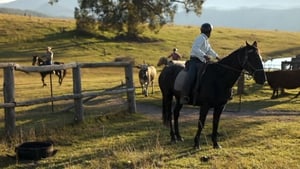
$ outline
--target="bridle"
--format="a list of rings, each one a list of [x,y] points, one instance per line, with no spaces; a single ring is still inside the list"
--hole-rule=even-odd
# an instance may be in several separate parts
[[[32,56],[34,57],[33,60],[32,64],[35,65],[40,66],[44,64],[44,61],[38,56]]]
[[[231,66],[225,65],[218,62],[216,63],[219,65],[225,68],[238,72],[240,72],[240,73],[249,75],[254,76],[256,72],[263,71],[265,70],[263,69],[257,69],[248,61],[249,55],[248,57],[249,50],[246,50],[245,48],[245,53],[244,57],[245,56],[243,61],[242,61],[240,56],[242,55],[241,53],[242,47],[241,47],[238,52],[238,57],[237,55],[238,59],[239,65],[242,69],[242,71],[239,69],[235,68]],[[247,65],[249,67],[254,71],[251,72],[247,71],[243,71]]]

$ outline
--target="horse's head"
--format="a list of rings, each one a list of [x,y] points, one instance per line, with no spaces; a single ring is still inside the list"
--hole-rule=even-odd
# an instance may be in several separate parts
[[[32,66],[36,65],[38,60],[38,56],[34,55],[32,59]]]
[[[247,43],[249,42],[246,42],[246,46],[240,50],[245,53],[244,57],[246,58],[240,60],[241,63],[240,63],[243,68],[244,69],[252,75],[256,83],[260,84],[264,84],[264,83],[266,80],[266,78],[263,66],[262,59],[261,54],[260,56],[259,50],[257,46],[257,42],[256,41],[251,45]]]

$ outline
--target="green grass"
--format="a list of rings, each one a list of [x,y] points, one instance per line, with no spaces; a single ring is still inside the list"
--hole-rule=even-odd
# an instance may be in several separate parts
[[[216,150],[212,148],[209,134],[211,130],[211,126],[209,122],[202,134],[202,150],[199,151],[192,148],[192,141],[196,130],[195,126],[196,120],[186,121],[181,122],[181,128],[186,141],[175,144],[169,144],[168,130],[162,126],[159,121],[147,118],[140,114],[128,114],[120,112],[114,115],[100,116],[87,120],[85,124],[79,125],[75,125],[66,124],[63,126],[49,128],[40,127],[41,131],[28,131],[27,137],[45,140],[51,138],[55,143],[55,148],[59,150],[55,156],[40,161],[35,166],[39,168],[263,168],[298,168],[300,159],[298,142],[300,129],[298,124],[299,116],[229,116],[225,114],[220,124],[220,144],[224,147],[220,150]],[[4,157],[0,157],[2,167],[11,168],[25,168],[34,164],[22,162],[16,165],[14,160]],[[6,153],[12,154],[8,144],[3,143],[2,155]],[[209,156],[209,162],[203,162],[199,159],[204,156]],[[211,121],[210,115],[207,122]],[[207,142],[203,138],[207,136]]]
[[[92,100],[84,105],[85,115],[85,123],[78,125],[73,123],[74,114],[73,110],[65,110],[73,101],[64,101],[54,102],[54,113],[51,112],[51,103],[16,108],[17,137],[9,142],[3,137],[0,140],[0,168],[64,168],[68,169],[79,168],[193,168],[271,168],[300,168],[300,151],[299,98],[293,98],[298,90],[287,90],[288,95],[274,100],[270,99],[272,92],[267,85],[261,86],[255,85],[252,80],[246,80],[245,94],[241,96],[242,103],[237,95],[230,101],[220,122],[220,143],[224,148],[220,150],[213,150],[209,136],[211,132],[211,115],[209,115],[205,128],[201,137],[202,150],[197,151],[192,148],[193,140],[196,130],[197,117],[186,120],[180,119],[180,129],[185,141],[177,144],[169,144],[169,130],[162,125],[160,117],[150,118],[141,113],[131,114],[124,112],[123,95],[117,95],[111,99],[103,97]],[[115,41],[108,38],[79,37],[74,34],[75,20],[54,19],[0,14],[0,62],[14,62],[22,65],[31,66],[32,55],[44,53],[45,46],[53,46],[55,60],[67,63],[74,62],[101,62],[112,61],[119,56],[129,56],[135,59],[136,65],[145,62],[155,65],[159,57],[168,55],[175,46],[187,60],[192,42],[199,33],[199,27],[169,25],[165,26],[159,34],[145,33],[153,41],[143,42],[131,42]],[[300,53],[300,32],[267,31],[225,28],[217,27],[214,31],[210,40],[214,49],[224,57],[247,42],[251,43],[256,39],[264,59],[279,57],[295,56]],[[52,140],[59,151],[54,157],[44,159],[35,164],[31,162],[21,162],[17,164],[15,160],[6,157],[7,154],[14,155],[14,147],[23,142],[34,140]],[[123,69],[108,68],[108,69],[82,69],[82,87],[84,91],[95,90],[100,90],[120,84],[124,80]],[[21,101],[51,96],[49,87],[42,88],[39,74],[35,73],[26,74],[18,71],[15,74],[16,101]],[[161,106],[161,95],[156,80],[155,85],[155,93],[146,98],[140,94],[140,88],[136,88],[136,98],[138,103],[144,103]],[[54,76],[54,95],[58,95],[72,93],[72,73],[70,68],[62,86],[58,85]],[[0,109],[0,134],[4,136],[4,110]],[[138,87],[137,69],[134,69],[134,84]],[[209,156],[209,162],[200,161],[203,156]],[[3,84],[3,72],[0,72],[0,83]],[[3,92],[0,92],[0,101],[3,102]],[[67,32],[60,32],[61,27],[65,27]],[[46,78],[48,85],[50,78]]]

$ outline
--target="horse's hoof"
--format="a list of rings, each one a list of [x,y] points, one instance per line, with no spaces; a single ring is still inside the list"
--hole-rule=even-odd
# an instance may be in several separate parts
[[[217,143],[213,145],[213,148],[216,149],[221,149],[223,147],[221,146]]]
[[[177,138],[177,141],[183,142],[185,140],[181,137]]]
[[[176,144],[178,142],[175,140],[171,140],[170,144]]]
[[[201,149],[200,145],[194,145],[194,149],[198,150],[202,150]]]
[[[171,138],[170,144],[171,143],[172,144],[176,144],[177,142],[178,141],[174,138]]]

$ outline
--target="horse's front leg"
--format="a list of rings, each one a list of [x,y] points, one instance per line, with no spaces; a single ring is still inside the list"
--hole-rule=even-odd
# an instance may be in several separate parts
[[[44,79],[46,75],[41,73],[41,75],[42,87],[44,87],[48,85],[46,84]]]
[[[200,138],[201,132],[204,127],[204,126],[208,112],[209,108],[209,105],[202,105],[200,108],[200,113],[198,123],[198,129],[196,135],[194,139],[194,148],[199,149],[200,149]]]
[[[213,148],[217,149],[222,148],[218,143],[217,139],[218,133],[218,129],[220,117],[224,109],[224,106],[226,105],[222,105],[214,108],[213,119],[213,125],[212,136]]]
[[[176,98],[176,102],[174,110],[174,127],[176,139],[178,141],[183,141],[185,140],[181,137],[179,129],[179,125],[178,121],[180,114],[180,110],[181,110],[183,105],[181,104],[180,103],[180,98]]]

